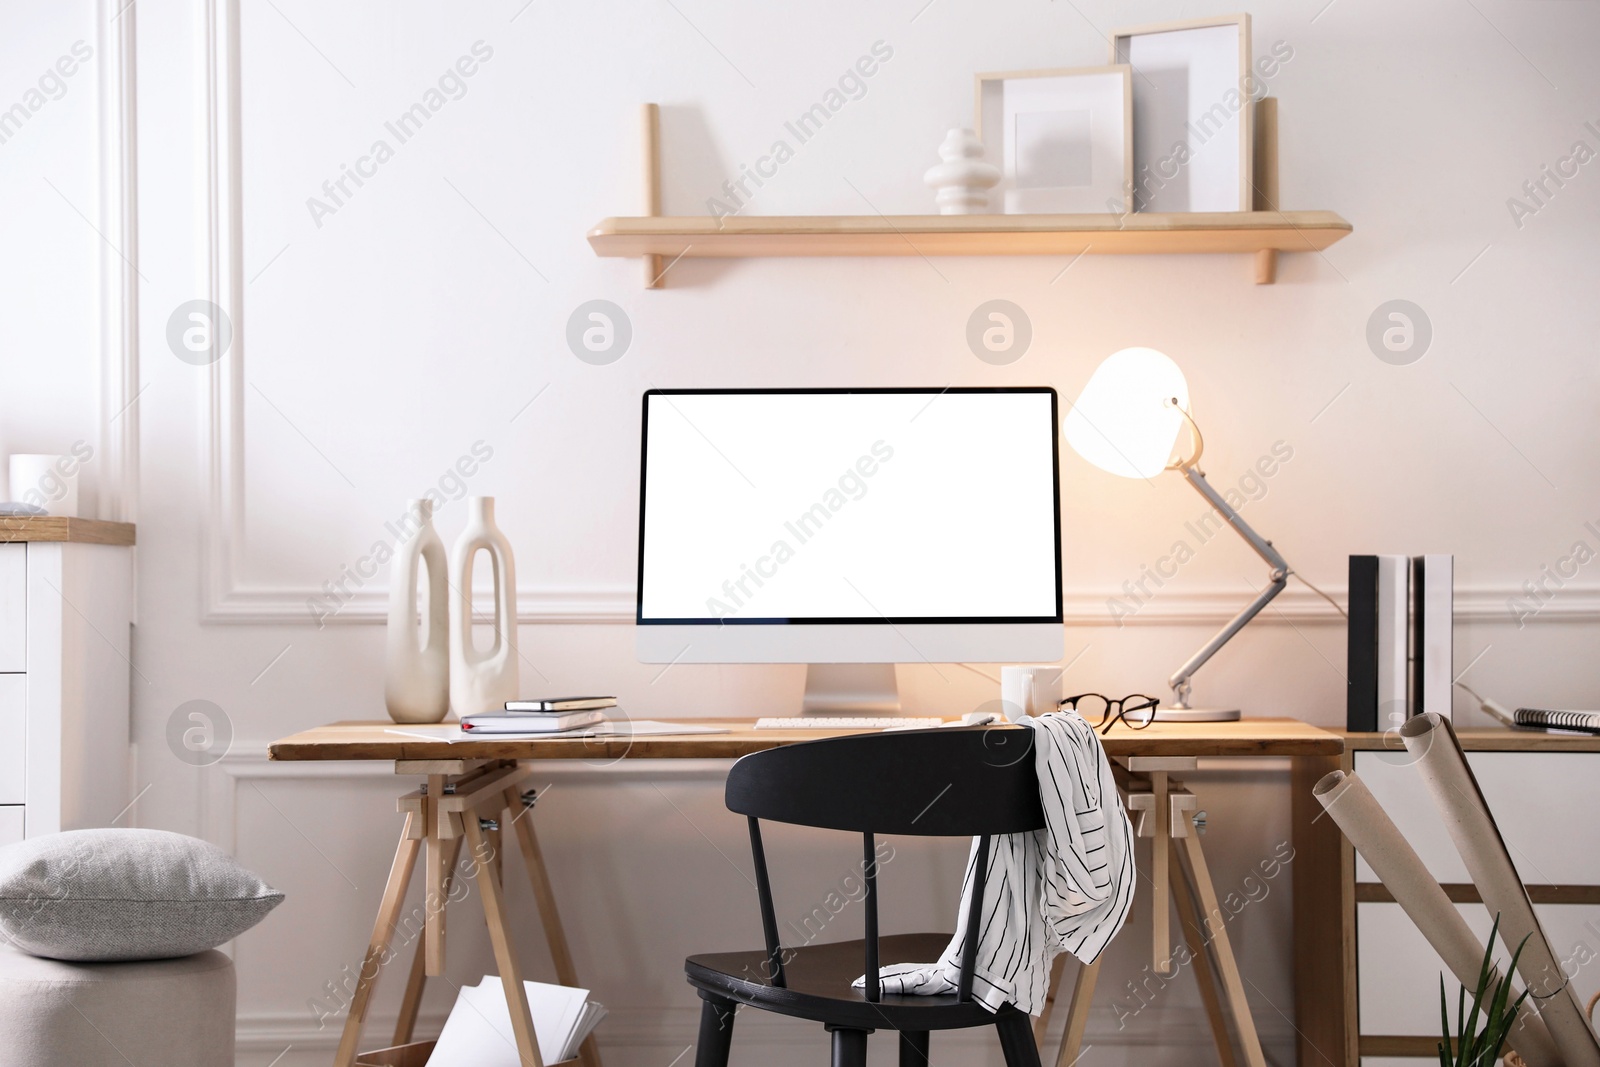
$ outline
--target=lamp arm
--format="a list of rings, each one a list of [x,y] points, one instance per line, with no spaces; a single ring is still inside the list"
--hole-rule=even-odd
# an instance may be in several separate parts
[[[1251,528],[1217,490],[1209,484],[1204,475],[1195,464],[1198,455],[1176,465],[1186,479],[1216,510],[1272,569],[1268,586],[1248,605],[1175,672],[1170,676],[1168,683],[1175,693],[1177,708],[1187,708],[1191,676],[1202,666],[1286,587],[1290,569],[1286,561],[1268,541]]]

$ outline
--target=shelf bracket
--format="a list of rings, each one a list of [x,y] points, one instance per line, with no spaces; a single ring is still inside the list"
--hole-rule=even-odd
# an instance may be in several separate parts
[[[1278,100],[1270,95],[1255,102],[1253,159],[1254,163],[1253,186],[1253,206],[1256,211],[1279,211],[1278,152]],[[1256,285],[1275,284],[1278,253],[1276,249],[1261,249],[1255,253],[1254,278]]]

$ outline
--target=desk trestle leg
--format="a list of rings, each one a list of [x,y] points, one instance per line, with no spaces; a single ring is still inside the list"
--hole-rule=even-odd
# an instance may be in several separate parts
[[[1266,1067],[1259,1039],[1245,995],[1242,979],[1226,928],[1225,913],[1221,910],[1197,833],[1190,832],[1184,837],[1182,855],[1188,862],[1188,873],[1202,918],[1201,927],[1209,936],[1223,990],[1248,1067]]]
[[[1222,1067],[1239,1067],[1233,1042],[1236,1035],[1244,1067],[1267,1067],[1245,994],[1242,980],[1198,834],[1191,820],[1198,803],[1181,782],[1168,776],[1172,770],[1193,769],[1193,757],[1129,757],[1127,768],[1114,768],[1128,808],[1136,817],[1136,836],[1152,840],[1151,899],[1158,921],[1153,923],[1155,972],[1172,975],[1178,968],[1166,938],[1169,885],[1188,948],[1188,964],[1192,966],[1213,1033],[1214,1042]],[[1077,1059],[1099,963],[1080,970],[1057,1059],[1058,1067],[1067,1067]],[[1146,773],[1149,779],[1135,778],[1133,774]]]
[[[578,986],[579,982],[558,910],[557,904],[533,825],[531,801],[525,802],[518,789],[511,789],[505,794],[510,824],[515,833],[530,879],[532,889],[558,980],[563,985]],[[599,1054],[592,1034],[581,1044],[578,1058],[584,1067],[601,1067]]]
[[[416,815],[407,813],[405,822],[366,953],[364,957],[335,1059],[335,1067],[351,1067],[355,1063],[362,1028],[383,959],[387,955],[395,926],[399,917],[421,842],[412,832]]]
[[[477,861],[477,881],[490,937],[509,1008],[512,1025],[523,1067],[544,1067],[534,1031],[520,967],[509,935],[502,891],[496,869],[489,859],[487,838],[476,817],[469,813],[463,822],[468,846]]]
[[[336,1067],[355,1067],[364,1025],[383,960],[389,957],[404,900],[419,854],[426,850],[424,931],[411,966],[393,1038],[394,1046],[411,1044],[427,978],[444,973],[444,918],[464,844],[468,851],[470,872],[482,901],[495,963],[504,987],[522,1067],[544,1067],[509,929],[503,886],[502,844],[510,844],[505,830],[514,828],[559,982],[573,987],[580,984],[529,812],[532,803],[523,801],[522,784],[530,773],[511,761],[480,761],[451,767],[396,767],[402,773],[428,773],[428,785],[399,798],[405,823],[334,1061]],[[592,1035],[583,1042],[576,1062],[585,1067],[602,1067]]]
[[[1081,1055],[1080,1049],[1086,1029],[1089,1009],[1104,956],[1103,952],[1095,961],[1080,968],[1075,984],[1056,1062],[1056,1067],[1070,1067],[1078,1061]]]
[[[1180,921],[1190,953],[1190,960],[1210,1024],[1221,1067],[1236,1067],[1236,1060],[1219,992],[1219,982],[1209,954],[1208,941],[1194,902],[1193,891],[1186,881],[1178,841],[1173,841],[1170,846],[1172,854],[1171,881]]]
[[[411,1042],[426,982],[428,955],[426,933],[423,940],[418,943],[396,1024],[392,1045],[400,1046]],[[455,869],[459,857],[462,839],[457,836],[444,849],[443,874],[438,883],[437,896],[431,888],[425,906],[425,914],[437,912],[442,922],[444,908],[452,891]],[[441,937],[438,942],[442,951],[443,942]]]

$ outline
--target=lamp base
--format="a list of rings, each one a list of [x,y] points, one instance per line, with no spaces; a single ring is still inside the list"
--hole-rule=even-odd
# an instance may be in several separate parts
[[[1242,717],[1239,709],[1174,707],[1161,707],[1156,710],[1153,722],[1197,723],[1237,721]]]

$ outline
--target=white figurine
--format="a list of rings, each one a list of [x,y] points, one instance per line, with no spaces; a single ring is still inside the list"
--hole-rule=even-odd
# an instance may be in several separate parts
[[[988,190],[1000,182],[1001,175],[997,168],[983,161],[983,146],[972,129],[951,128],[939,148],[941,163],[928,170],[924,177],[925,184],[936,190],[935,201],[942,215],[985,214],[988,204]]]

